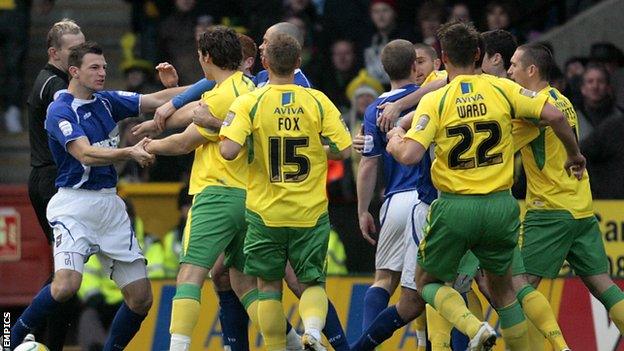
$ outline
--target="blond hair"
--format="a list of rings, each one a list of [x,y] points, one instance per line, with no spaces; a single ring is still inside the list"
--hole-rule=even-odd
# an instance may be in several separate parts
[[[59,49],[62,45],[62,36],[68,34],[72,34],[76,35],[81,33],[81,29],[74,21],[70,19],[65,18],[60,21],[54,24],[49,31],[47,37],[47,48],[54,47]]]

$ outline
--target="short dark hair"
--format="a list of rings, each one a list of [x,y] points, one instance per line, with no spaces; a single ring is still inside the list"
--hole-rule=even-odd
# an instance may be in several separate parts
[[[489,31],[480,34],[484,44],[484,50],[490,57],[498,53],[502,57],[505,69],[509,69],[511,63],[510,61],[518,45],[515,37],[510,32],[500,29]]]
[[[413,45],[415,50],[422,50],[426,52],[429,57],[433,60],[438,59],[438,55],[435,49],[430,45],[429,45],[422,43],[416,43],[414,44]]]
[[[266,46],[265,51],[265,56],[268,62],[270,69],[278,75],[285,76],[292,74],[297,67],[301,54],[301,47],[298,41],[293,37],[287,34],[281,33],[276,33],[271,36],[271,39]]]
[[[248,36],[244,34],[239,33],[238,36],[242,49],[242,59],[246,59],[251,57],[255,58],[257,54],[257,46],[253,39]]]
[[[472,23],[467,23],[456,21],[452,21],[444,24],[440,27],[437,33],[442,49],[446,54],[452,64],[461,67],[467,67],[474,66],[475,62],[475,58],[479,45],[479,34]]]
[[[240,41],[236,33],[233,29],[223,26],[215,26],[209,28],[206,32],[202,33],[198,41],[198,50],[204,55],[208,54],[216,66],[224,70],[237,70],[242,60],[242,49]]]
[[[522,56],[519,58],[525,68],[531,65],[536,66],[538,70],[540,79],[550,81],[552,73],[551,72],[554,66],[556,66],[553,56],[546,46],[538,43],[531,43],[519,46],[518,49],[522,51]]]
[[[399,80],[408,78],[410,76],[412,67],[416,57],[415,49],[412,43],[403,39],[391,40],[382,50],[381,55],[381,62],[384,69],[390,78],[390,80]]]
[[[68,66],[81,67],[84,56],[89,53],[99,55],[103,54],[102,48],[96,42],[88,41],[77,45],[70,48],[70,52],[68,58]]]

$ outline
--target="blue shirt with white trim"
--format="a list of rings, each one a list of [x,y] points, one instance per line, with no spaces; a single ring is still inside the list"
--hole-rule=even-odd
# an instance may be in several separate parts
[[[364,129],[365,143],[362,155],[365,157],[382,157],[385,185],[385,195],[386,197],[399,192],[408,191],[416,189],[419,195],[419,199],[427,204],[431,204],[437,197],[437,191],[432,184],[430,175],[431,159],[429,152],[426,152],[420,163],[413,166],[409,166],[403,165],[396,161],[386,150],[386,146],[388,141],[385,133],[378,128],[377,123],[381,110],[377,107],[387,102],[394,102],[411,93],[417,90],[420,87],[414,84],[409,84],[398,89],[392,90],[381,95],[371,104],[367,107],[364,117]],[[415,109],[413,106],[412,108],[402,111],[401,117]]]
[[[117,181],[117,175],[113,166],[84,166],[67,151],[67,143],[80,138],[87,138],[92,146],[108,148],[117,148],[119,141],[119,130],[117,124],[122,119],[139,115],[140,105],[140,95],[135,93],[120,91],[102,91],[94,93],[92,99],[88,100],[78,99],[65,90],[60,92],[54,102],[49,105],[45,125],[53,158],[58,168],[55,185],[60,188],[64,187],[78,189],[97,190],[116,187]]]
[[[312,88],[312,85],[305,75],[300,69],[296,69],[294,76],[294,84],[300,86],[307,88]],[[257,88],[262,87],[269,83],[269,76],[267,70],[262,70],[252,79]]]

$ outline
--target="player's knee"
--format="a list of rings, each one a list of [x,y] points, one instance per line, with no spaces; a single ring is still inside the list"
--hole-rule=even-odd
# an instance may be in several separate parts
[[[401,317],[405,322],[411,321],[417,318],[424,310],[425,306],[425,302],[420,296],[418,292],[411,290],[407,289],[403,289],[400,299],[396,306],[397,307],[397,311]]]
[[[53,297],[56,301],[63,302],[67,301],[76,294],[80,287],[81,279],[74,279],[68,278],[66,279],[55,279],[52,283],[51,289],[51,293]]]
[[[400,278],[401,272],[397,272],[384,269],[380,270],[377,270],[375,276],[375,281],[373,286],[380,287],[392,293],[397,288]]]
[[[149,290],[141,294],[133,296],[129,296],[126,300],[126,303],[130,309],[134,312],[138,314],[144,315],[148,313],[151,307],[153,302],[153,298],[151,292]]]
[[[217,291],[224,291],[231,290],[232,288],[230,280],[229,275],[227,271],[223,271],[218,274],[212,276],[213,283]]]

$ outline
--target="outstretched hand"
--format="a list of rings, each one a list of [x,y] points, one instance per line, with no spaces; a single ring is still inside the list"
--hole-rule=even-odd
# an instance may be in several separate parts
[[[158,64],[155,68],[158,72],[159,79],[164,86],[168,88],[177,87],[179,79],[177,71],[174,66],[167,62],[163,62]]]

